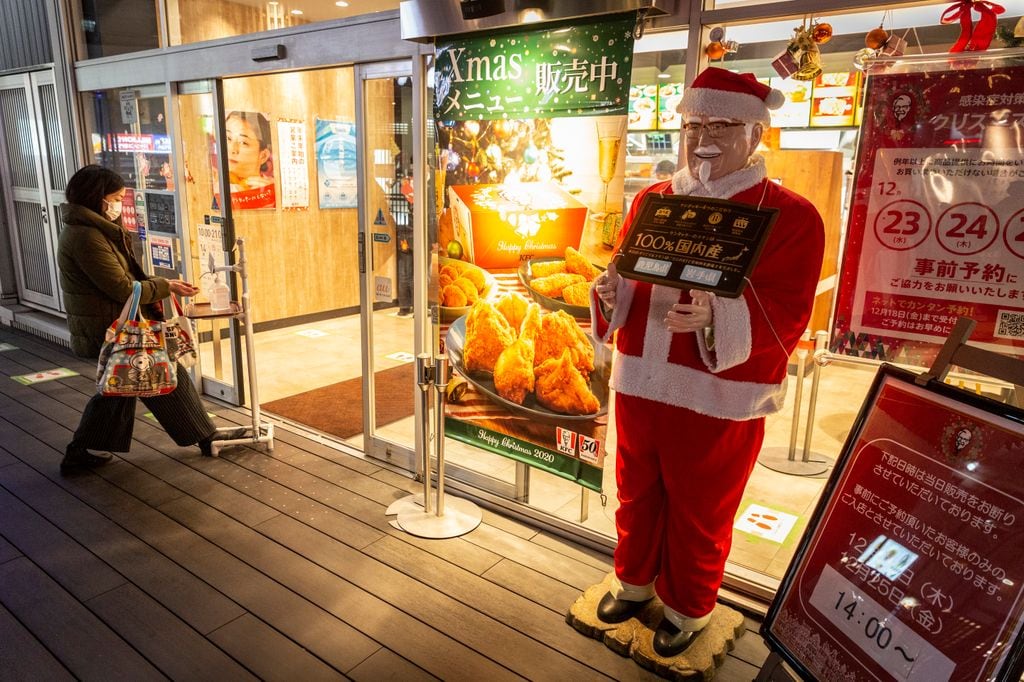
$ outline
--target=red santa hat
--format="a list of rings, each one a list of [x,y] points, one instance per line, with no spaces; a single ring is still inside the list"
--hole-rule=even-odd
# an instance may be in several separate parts
[[[686,89],[677,110],[681,114],[699,115],[750,122],[758,122],[766,125],[770,123],[770,111],[781,107],[785,100],[783,92],[759,82],[752,73],[737,73],[715,67],[709,67],[697,76],[690,87]]]

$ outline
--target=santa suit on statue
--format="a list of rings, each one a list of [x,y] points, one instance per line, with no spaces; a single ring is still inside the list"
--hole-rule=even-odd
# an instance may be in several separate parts
[[[731,543],[733,520],[763,440],[765,416],[781,409],[785,392],[788,360],[809,320],[823,255],[824,233],[820,215],[806,199],[767,179],[763,158],[751,154],[767,121],[770,89],[749,76],[710,68],[697,77],[680,106],[684,119],[687,165],[670,180],[653,185],[637,196],[624,223],[624,235],[648,192],[713,197],[780,211],[742,297],[732,299],[621,278],[612,267],[592,293],[593,330],[599,340],[608,341],[617,329],[611,383],[616,392],[618,510],[616,516],[615,586],[599,606],[599,616],[611,622],[624,621],[656,593],[667,607],[653,644],[660,655],[676,655],[711,618]],[[737,168],[718,177],[699,167],[716,158],[714,148],[734,144],[738,150]]]

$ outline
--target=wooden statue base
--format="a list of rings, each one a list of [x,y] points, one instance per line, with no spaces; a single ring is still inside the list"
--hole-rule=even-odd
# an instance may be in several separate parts
[[[636,616],[620,624],[609,624],[599,620],[596,614],[597,606],[601,599],[611,588],[613,574],[609,573],[603,581],[586,589],[570,608],[565,621],[585,635],[601,640],[611,649],[621,655],[630,657],[641,666],[666,679],[692,681],[708,681],[713,679],[717,667],[724,663],[728,651],[733,650],[735,640],[745,632],[744,617],[737,611],[720,604],[716,605],[709,623],[683,652],[672,658],[663,658],[653,650],[653,635],[662,617],[662,604],[656,597]]]

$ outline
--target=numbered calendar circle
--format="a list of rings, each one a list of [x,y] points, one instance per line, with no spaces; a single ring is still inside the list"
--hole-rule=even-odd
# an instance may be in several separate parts
[[[972,202],[965,202],[948,207],[940,216],[936,225],[936,238],[944,250],[957,255],[969,255],[978,253],[988,248],[997,238],[999,230],[999,221],[994,211],[980,203]]]
[[[1024,259],[1024,209],[1021,209],[1012,215],[1007,221],[1003,230],[1003,236],[1007,249],[1019,258]]]
[[[925,241],[931,231],[931,217],[927,209],[916,201],[903,199],[888,203],[879,210],[874,221],[874,232],[879,242],[890,249],[899,251],[911,249]]]

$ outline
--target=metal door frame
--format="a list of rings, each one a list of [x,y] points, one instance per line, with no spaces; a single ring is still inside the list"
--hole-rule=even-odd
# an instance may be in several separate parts
[[[374,419],[375,396],[374,367],[372,348],[374,339],[373,322],[374,288],[372,258],[372,222],[374,218],[366,200],[374,179],[368,176],[366,163],[372,153],[366,133],[368,126],[367,103],[364,90],[367,80],[404,77],[411,78],[414,94],[422,86],[423,75],[414,67],[418,60],[406,59],[356,64],[354,72],[357,143],[356,147],[358,214],[361,362],[363,385],[363,450],[365,455],[386,461],[409,471],[417,471],[417,454],[427,441],[420,401],[414,400],[414,448],[410,449],[404,445],[385,440],[376,435]],[[425,288],[422,284],[424,270],[420,262],[419,249],[414,248],[414,306],[414,353],[418,354],[424,348],[423,319],[427,313],[423,304]],[[423,244],[426,235],[422,202],[413,202],[413,244]],[[422,168],[424,163],[418,126],[413,125],[413,168]],[[413,121],[420,120],[419,97],[413,94]],[[413,173],[416,181],[422,173]]]

